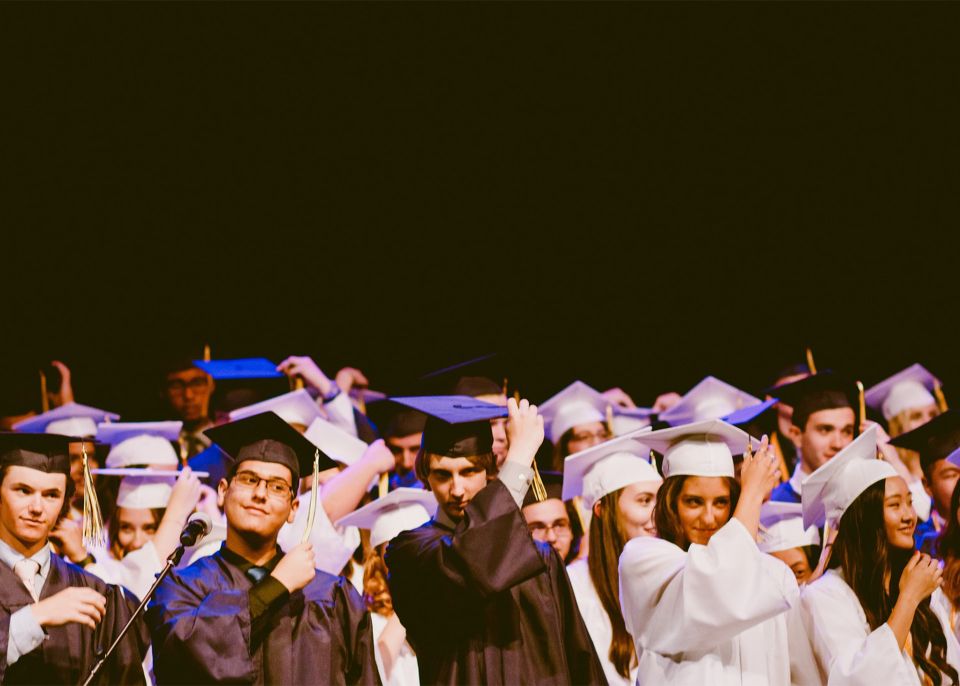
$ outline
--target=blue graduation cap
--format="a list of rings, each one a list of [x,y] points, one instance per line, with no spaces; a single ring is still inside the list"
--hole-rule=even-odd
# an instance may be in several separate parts
[[[277,370],[277,365],[265,358],[239,358],[237,359],[226,359],[206,361],[200,360],[193,361],[195,365],[207,373],[216,380],[227,380],[273,378],[279,378],[285,376]]]
[[[770,398],[768,400],[739,409],[721,418],[725,422],[735,426],[742,427],[752,422],[758,418],[768,410],[780,401],[776,398]]]
[[[449,457],[467,457],[492,452],[493,441],[490,420],[507,417],[507,408],[475,399],[469,396],[451,395],[447,396],[423,396],[390,398],[394,402],[427,414],[421,445],[426,452]]]

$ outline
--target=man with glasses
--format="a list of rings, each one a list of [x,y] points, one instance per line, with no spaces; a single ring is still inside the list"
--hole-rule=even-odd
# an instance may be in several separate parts
[[[167,402],[177,419],[183,422],[180,438],[180,442],[186,457],[193,457],[209,446],[210,442],[203,432],[213,424],[210,418],[210,400],[215,388],[215,382],[211,376],[199,368],[189,358],[172,362],[166,369],[163,391]]]
[[[569,564],[578,556],[582,534],[578,519],[572,504],[565,503],[561,498],[563,473],[542,471],[540,474],[548,497],[539,503],[529,490],[522,505],[522,513],[531,535],[534,540],[548,544],[553,547],[565,564]]]
[[[379,683],[372,645],[371,624],[360,596],[347,580],[315,569],[312,545],[303,542],[284,554],[277,545],[277,535],[285,522],[292,522],[299,505],[297,495],[300,476],[312,469],[316,448],[274,413],[266,412],[209,430],[205,433],[232,459],[226,478],[220,480],[217,497],[227,519],[227,540],[219,551],[169,575],[159,587],[147,617],[154,638],[155,672],[158,683],[288,683],[371,684]],[[320,470],[334,466],[333,461],[319,452]]]

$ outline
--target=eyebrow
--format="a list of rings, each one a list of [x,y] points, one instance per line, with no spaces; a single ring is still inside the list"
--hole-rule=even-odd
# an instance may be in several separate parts
[[[265,476],[258,473],[254,471],[247,469],[237,471],[237,475],[242,474],[249,474],[254,476],[264,481],[282,481],[289,486],[292,486],[281,476]]]

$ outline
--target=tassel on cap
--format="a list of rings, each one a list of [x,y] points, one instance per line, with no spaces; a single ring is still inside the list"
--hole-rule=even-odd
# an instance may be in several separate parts
[[[300,543],[304,543],[309,540],[316,514],[319,490],[318,478],[319,472],[319,448],[315,449],[313,464],[313,477],[309,507],[307,524]]]
[[[102,516],[92,475],[90,471],[86,446],[86,442],[81,442],[84,491],[82,536],[84,546],[88,548],[92,546],[105,547],[106,541],[104,533]]]
[[[948,411],[948,405],[939,381],[935,381],[933,390],[937,403],[939,409],[942,413]]]

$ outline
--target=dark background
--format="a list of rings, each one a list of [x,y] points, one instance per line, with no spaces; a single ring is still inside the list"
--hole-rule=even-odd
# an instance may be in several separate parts
[[[210,343],[216,356],[312,354],[331,376],[344,363],[365,369],[375,386],[389,390],[431,369],[489,351],[512,351],[525,392],[539,401],[577,377],[601,388],[620,384],[645,404],[663,390],[685,391],[708,372],[755,392],[811,344],[819,366],[845,369],[871,383],[917,360],[943,377],[947,395],[960,384],[960,363],[954,353],[960,63],[956,8],[943,4],[380,4],[303,4],[6,5],[1,9],[2,66],[2,351],[5,362],[33,366],[55,357],[73,367],[78,400],[142,417],[155,411],[157,363],[174,354]]]

